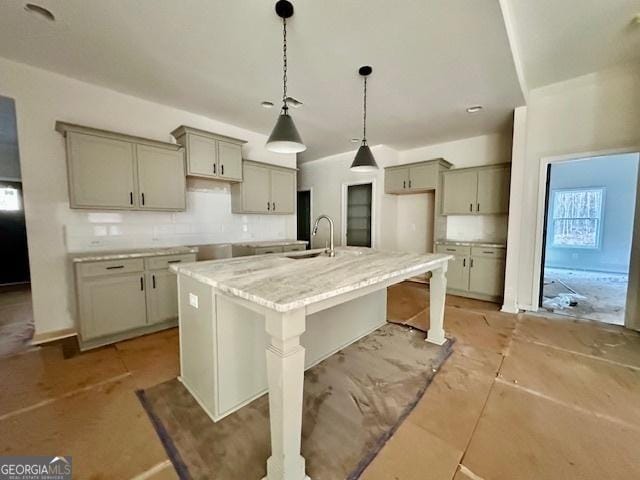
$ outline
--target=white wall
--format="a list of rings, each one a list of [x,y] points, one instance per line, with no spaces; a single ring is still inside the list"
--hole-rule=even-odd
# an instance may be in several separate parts
[[[537,233],[538,218],[542,215],[542,203],[539,197],[540,171],[543,158],[563,155],[604,153],[620,149],[637,149],[640,145],[640,66],[634,65],[587,75],[530,91],[525,123],[516,124],[516,128],[526,128],[525,145],[523,159],[524,171],[519,180],[512,183],[512,189],[522,190],[522,195],[516,207],[512,204],[511,215],[519,215],[520,229],[518,240],[518,257],[509,256],[507,260],[507,278],[517,278],[518,286],[516,296],[517,305],[525,309],[537,309],[534,285],[539,282],[539,267],[536,253],[541,237],[541,232]],[[522,132],[515,130],[514,135],[521,136]]]
[[[384,167],[393,165],[397,163],[397,151],[382,145],[372,147],[373,154],[380,168],[376,173],[352,173],[349,168],[355,155],[355,151],[328,157],[318,160],[301,164],[298,176],[298,191],[313,188],[312,205],[311,215],[313,219],[322,214],[326,214],[334,220],[335,226],[335,239],[336,245],[341,245],[342,231],[341,223],[342,219],[342,187],[344,183],[370,180],[375,183],[375,195],[373,201],[373,207],[375,211],[375,222],[373,234],[373,243],[376,248],[385,249],[393,249],[395,245],[396,221],[395,217],[396,205],[396,196],[384,194]],[[328,229],[324,223],[319,230],[317,236],[312,237],[312,247],[324,247],[329,238]]]
[[[24,190],[36,330],[36,335],[73,327],[73,275],[68,259],[70,247],[78,250],[116,246],[120,248],[135,248],[149,245],[194,243],[231,239],[241,232],[252,238],[295,236],[295,216],[275,218],[260,216],[231,216],[228,186],[211,183],[209,188],[189,192],[187,213],[119,212],[114,214],[69,210],[68,200],[64,138],[54,130],[56,119],[171,142],[170,131],[183,124],[247,140],[242,154],[246,158],[291,167],[295,167],[295,155],[273,155],[264,149],[266,136],[185,111],[147,101],[4,59],[0,59],[0,94],[15,99],[18,123],[18,133]]]

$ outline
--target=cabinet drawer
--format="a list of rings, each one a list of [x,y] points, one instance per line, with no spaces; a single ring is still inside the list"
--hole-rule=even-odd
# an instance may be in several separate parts
[[[272,247],[265,247],[255,248],[254,250],[254,254],[257,255],[267,254],[278,253],[283,253],[283,247],[281,246],[274,246]]]
[[[306,245],[300,244],[298,245],[289,245],[283,246],[283,251],[286,252],[302,251],[306,250]]]
[[[123,259],[121,260],[113,260],[78,264],[78,276],[85,277],[91,277],[95,276],[126,273],[144,271],[144,264],[143,259]]]
[[[471,247],[471,255],[477,257],[502,258],[506,257],[506,251],[504,248],[488,247]]]
[[[196,254],[177,254],[175,255],[168,255],[156,257],[153,257],[145,259],[146,267],[149,270],[164,270],[168,269],[170,265],[178,263],[187,263],[196,261]]]
[[[470,255],[471,248],[467,246],[445,245],[436,245],[436,253],[441,253],[459,255]]]

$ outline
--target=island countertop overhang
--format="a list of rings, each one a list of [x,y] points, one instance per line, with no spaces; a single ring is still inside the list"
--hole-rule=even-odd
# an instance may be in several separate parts
[[[296,254],[272,254],[186,264],[172,266],[171,270],[181,275],[186,275],[223,293],[240,298],[270,310],[285,312],[301,308],[394,279],[412,276],[442,267],[453,257],[446,254],[420,254],[381,251],[365,248],[339,247],[334,258],[323,255],[311,258],[295,259],[291,257],[308,255],[311,251],[300,252]]]

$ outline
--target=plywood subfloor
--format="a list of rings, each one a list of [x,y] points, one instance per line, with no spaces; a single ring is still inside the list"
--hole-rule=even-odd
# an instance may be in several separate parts
[[[438,374],[416,408],[361,477],[379,480],[462,480],[590,478],[625,479],[640,478],[640,460],[636,453],[640,438],[640,334],[622,328],[599,323],[500,313],[498,305],[448,296],[445,323],[447,334],[457,338],[452,356]],[[177,478],[155,433],[133,392],[175,377],[179,366],[177,330],[170,330],[86,353],[65,361],[58,347],[45,347],[0,361],[0,380],[4,390],[0,398],[0,454],[28,453],[73,455],[77,479],[118,478],[164,480]],[[389,289],[389,314],[428,326],[426,286],[407,283]],[[113,465],[116,478],[105,473],[105,465]]]

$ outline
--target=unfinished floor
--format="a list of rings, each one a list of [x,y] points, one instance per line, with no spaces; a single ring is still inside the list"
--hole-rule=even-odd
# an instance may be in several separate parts
[[[589,479],[623,479],[640,478],[637,446],[640,442],[640,334],[600,323],[499,313],[497,305],[448,296],[445,321],[448,334],[457,338],[453,352],[416,408],[361,477],[368,480]],[[3,360],[0,364],[0,377],[4,393],[0,399],[0,451],[4,454],[73,455],[75,479],[173,479],[177,477],[158,438],[133,391],[174,378],[178,372],[178,335],[175,329],[120,343],[64,360],[59,347],[45,347]],[[426,307],[425,286],[407,283],[389,289],[389,314],[401,319],[417,318]]]
[[[34,335],[34,326],[32,302],[30,284],[21,284],[23,285],[4,286],[0,286],[0,358],[20,352],[29,348],[29,344]]]
[[[624,318],[628,280],[628,275],[624,274],[564,269],[545,267],[544,273],[543,306],[549,312],[618,325],[624,325]]]

